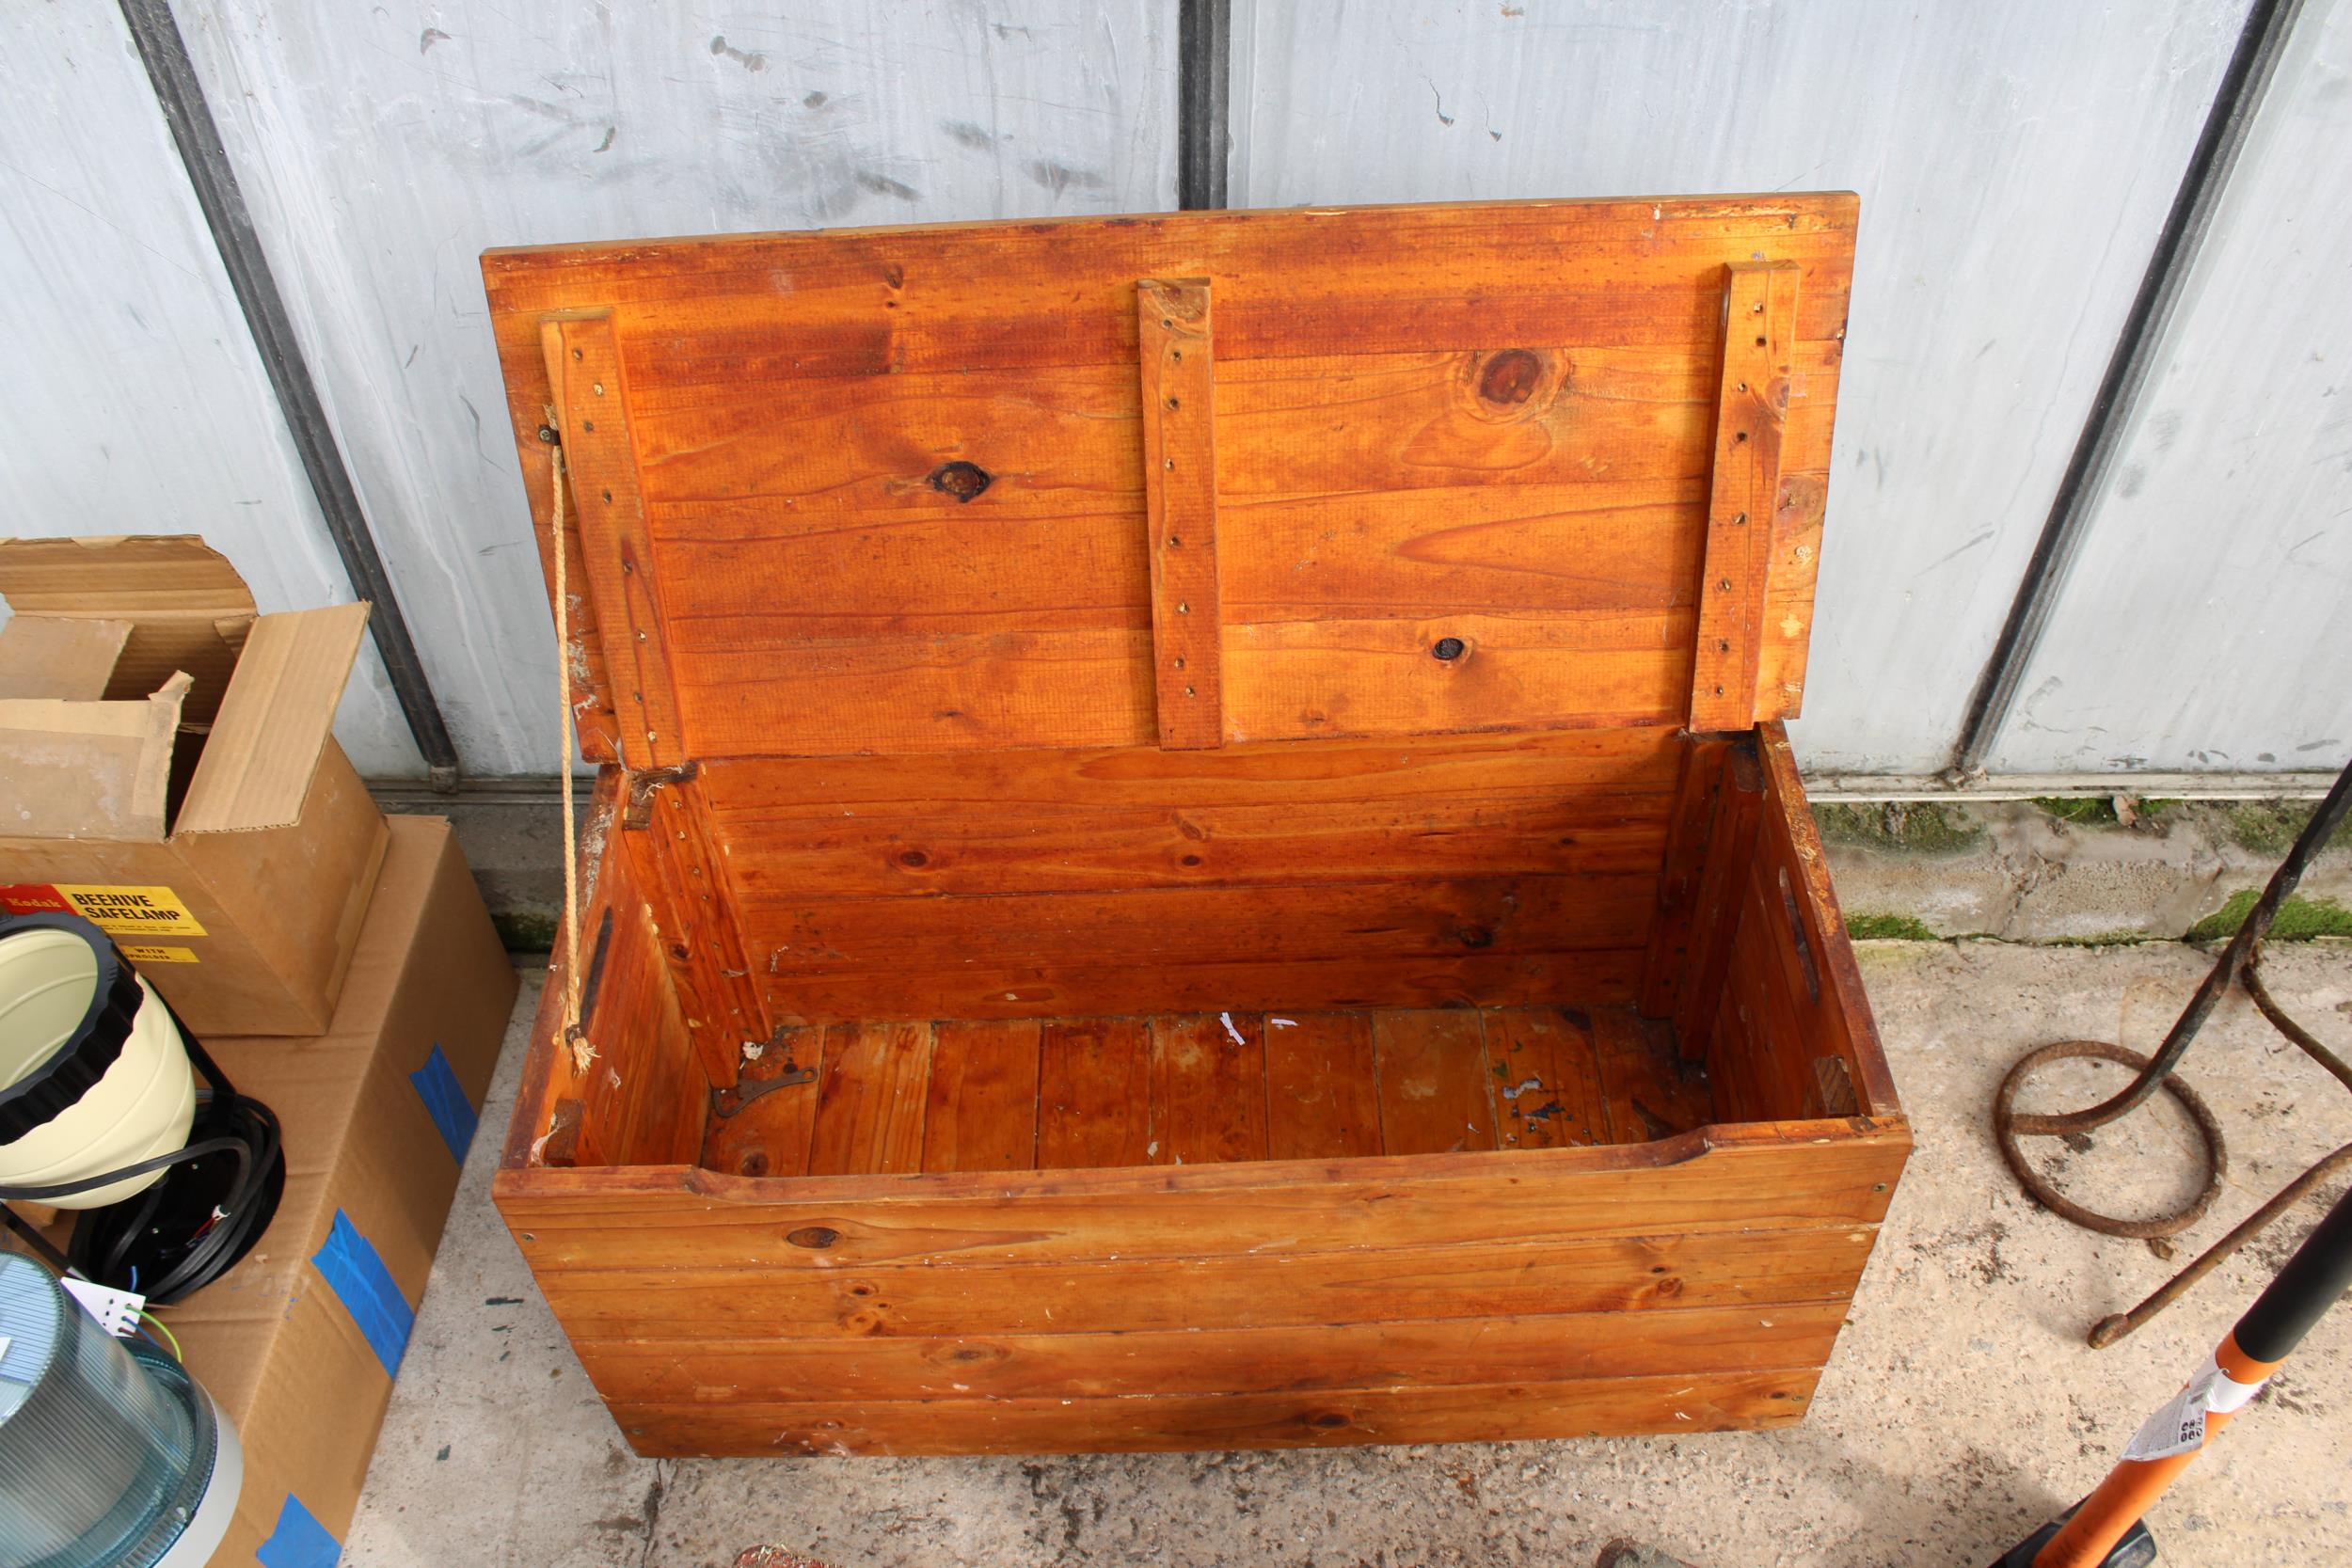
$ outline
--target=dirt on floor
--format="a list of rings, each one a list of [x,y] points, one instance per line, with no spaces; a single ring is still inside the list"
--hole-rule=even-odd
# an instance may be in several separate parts
[[[843,1568],[901,1564],[1575,1565],[1615,1536],[1638,1536],[1712,1568],[1861,1564],[1982,1565],[2088,1490],[2148,1411],[2170,1395],[2321,1210],[2317,1199],[2138,1334],[2102,1353],[2084,1348],[2087,1325],[2133,1303],[2315,1158],[2352,1138],[2352,1098],[2233,997],[2208,1026],[2185,1068],[2230,1137],[2230,1182],[2169,1264],[2148,1245],[2074,1230],[2023,1197],[1994,1150],[1985,1112],[2007,1065],[2035,1044],[2081,1036],[2151,1050],[2210,960],[2175,943],[2094,949],[1931,942],[1866,942],[1862,965],[1918,1146],[1807,1422],[1774,1433],[1285,1452],[1050,1458],[647,1462],[627,1451],[488,1203],[496,1135],[477,1138],[342,1561],[359,1568],[706,1568],[806,1557]],[[2151,1518],[2167,1565],[2318,1565],[2352,1561],[2352,1311],[2337,1313]],[[2188,1122],[2164,1102],[2122,1124],[2036,1153],[2074,1195],[2115,1212],[2154,1212],[2194,1189],[2198,1149]],[[2276,950],[2265,966],[2273,992],[2322,1037],[2352,1048],[2352,944],[2317,942]],[[2053,1077],[2034,1109],[2083,1103],[2122,1082],[2122,1069],[2081,1067]],[[485,1127],[501,1127],[513,1093],[536,977],[522,995]]]

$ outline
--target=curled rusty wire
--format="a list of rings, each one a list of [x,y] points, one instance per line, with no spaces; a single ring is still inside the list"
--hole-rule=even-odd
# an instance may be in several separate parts
[[[2018,1114],[2014,1101],[2027,1080],[2056,1061],[2086,1058],[2106,1060],[2145,1074],[2152,1059],[2105,1041],[2066,1040],[2041,1047],[2019,1060],[2005,1078],[1994,1102],[1994,1130],[2003,1156],[2019,1181],[2039,1203],[2075,1225],[2108,1235],[2139,1240],[2159,1239],[2178,1234],[2201,1221],[2217,1198],[2228,1169],[2226,1144],[2217,1117],[2200,1096],[2175,1074],[2163,1076],[2160,1086],[2183,1107],[2200,1132],[2206,1153],[2207,1179],[2201,1191],[2186,1204],[2170,1213],[2144,1219],[2126,1219],[2101,1213],[2067,1198],[2027,1161],[2019,1140],[2023,1136],[2062,1136],[2074,1131],[2071,1117]]]

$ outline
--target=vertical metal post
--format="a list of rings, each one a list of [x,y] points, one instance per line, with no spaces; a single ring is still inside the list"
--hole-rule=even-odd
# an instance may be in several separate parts
[[[437,790],[454,790],[459,761],[251,219],[168,0],[118,0],[160,104],[353,591],[373,606],[370,626],[403,711]]]
[[[1179,123],[1178,203],[1183,210],[1222,209],[1227,206],[1228,162],[1230,150],[1231,0],[1180,0],[1178,106]]]
[[[1947,778],[1959,784],[1978,773],[2010,713],[2105,488],[2105,481],[2162,347],[2165,332],[2303,0],[2253,0],[2207,117],[2003,628],[1971,699]]]

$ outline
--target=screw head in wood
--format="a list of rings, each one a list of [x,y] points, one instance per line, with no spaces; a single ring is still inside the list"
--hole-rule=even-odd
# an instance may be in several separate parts
[[[1451,661],[1460,657],[1466,650],[1466,645],[1462,640],[1453,637],[1446,637],[1438,641],[1432,647],[1432,656],[1442,661]]]
[[[561,443],[561,434],[551,425],[543,423],[537,428],[536,436],[543,444],[557,445]]]

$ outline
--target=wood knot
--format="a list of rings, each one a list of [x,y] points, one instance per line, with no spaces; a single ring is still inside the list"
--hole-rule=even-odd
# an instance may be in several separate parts
[[[787,1243],[796,1246],[812,1249],[826,1249],[835,1244],[841,1237],[838,1231],[828,1227],[815,1226],[797,1228],[787,1233],[785,1238]]]
[[[757,1178],[766,1176],[770,1168],[769,1159],[764,1152],[754,1150],[743,1155],[739,1163],[738,1173],[745,1177]]]
[[[906,867],[918,869],[928,865],[929,858],[925,852],[918,849],[908,849],[898,856],[900,863]]]
[[[1477,395],[1488,404],[1506,406],[1528,403],[1543,380],[1544,366],[1540,357],[1529,349],[1517,348],[1499,351],[1488,357],[1477,374]]]
[[[1343,1429],[1350,1425],[1350,1418],[1345,1413],[1335,1411],[1327,1411],[1315,1414],[1310,1418],[1310,1424],[1318,1429],[1327,1431]]]
[[[1457,939],[1466,948],[1482,949],[1490,946],[1493,941],[1492,933],[1487,928],[1472,927],[1457,932]]]
[[[985,470],[970,461],[957,460],[941,466],[929,476],[928,482],[935,490],[966,503],[976,499],[991,485],[993,478]]]

